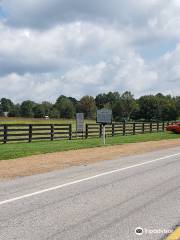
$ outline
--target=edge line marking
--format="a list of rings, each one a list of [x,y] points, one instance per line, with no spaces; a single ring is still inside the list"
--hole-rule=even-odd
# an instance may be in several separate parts
[[[5,204],[10,203],[23,199],[38,195],[48,192],[53,191],[55,190],[64,188],[69,186],[87,181],[101,177],[109,175],[130,169],[139,167],[145,165],[146,165],[163,160],[178,156],[180,155],[180,153],[175,154],[171,155],[170,155],[152,160],[137,164],[122,168],[102,173],[96,175],[81,179],[66,183],[49,188],[34,192],[10,199],[4,200],[5,201],[0,201],[0,206]]]

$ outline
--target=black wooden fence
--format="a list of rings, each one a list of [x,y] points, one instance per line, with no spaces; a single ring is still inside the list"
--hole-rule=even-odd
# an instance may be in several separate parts
[[[30,142],[34,140],[50,140],[52,141],[58,139],[67,139],[71,140],[72,138],[72,125],[70,124],[6,124],[2,125],[1,123],[0,128],[0,142],[6,143],[12,141],[16,141],[14,142],[21,141],[26,141]]]
[[[102,137],[102,126],[98,124],[85,124],[85,128],[83,133],[78,133],[73,130],[72,124],[0,124],[0,142],[2,143],[24,141],[31,142],[35,140],[52,140],[50,141],[61,139],[68,139],[70,140],[80,138],[85,138]],[[160,122],[129,122],[127,123],[123,122],[118,123],[114,123],[110,125],[106,125],[106,136],[112,136],[123,135],[121,136],[129,135],[142,134],[147,133],[160,132],[164,131],[168,123]]]
[[[168,123],[160,122],[132,122],[124,123],[126,122],[123,122],[119,123],[114,123],[110,125],[106,125],[106,134],[107,136],[111,136],[122,135],[122,136],[129,135],[141,134],[148,133],[160,132],[164,131],[167,124]],[[93,124],[86,124],[86,128],[85,135],[86,138],[93,137],[101,137],[102,135],[102,127],[101,125]]]

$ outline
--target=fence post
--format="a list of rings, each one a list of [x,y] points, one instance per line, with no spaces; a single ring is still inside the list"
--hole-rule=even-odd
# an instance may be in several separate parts
[[[159,132],[159,122],[157,122],[157,132]]]
[[[100,139],[102,137],[102,133],[103,127],[102,129],[102,124],[100,124],[99,127],[99,135]]]
[[[124,120],[123,125],[123,136],[125,136],[126,132],[126,124]]]
[[[152,133],[152,122],[150,122],[150,133]]]
[[[145,123],[143,121],[142,126],[142,132],[144,135],[145,129]]]
[[[136,133],[136,123],[134,121],[133,126],[133,135],[137,134]]]
[[[29,124],[29,143],[32,142],[32,126],[33,125]]]
[[[3,142],[6,143],[7,143],[7,132],[8,130],[7,125],[4,125],[4,132],[3,136],[4,134],[4,138]]]
[[[55,140],[54,139],[54,126],[55,125],[51,124],[51,141]]]
[[[69,124],[69,140],[72,140],[72,124]]]
[[[162,130],[165,131],[165,124],[163,120],[162,126]]]
[[[86,140],[88,137],[88,124],[86,124],[85,135]]]
[[[114,137],[115,133],[115,125],[116,124],[112,123],[112,137]]]

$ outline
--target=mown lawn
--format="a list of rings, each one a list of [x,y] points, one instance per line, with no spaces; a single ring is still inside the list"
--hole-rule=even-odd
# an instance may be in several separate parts
[[[86,148],[99,147],[103,146],[102,141],[102,140],[98,138],[93,138],[95,139],[78,140],[74,140],[70,141],[68,140],[52,141],[54,142],[46,141],[41,141],[29,143],[16,143],[0,144],[0,160],[4,160],[16,158],[33,155],[49,153],[56,152]],[[163,133],[155,133],[138,135],[130,136],[122,136],[110,137],[106,139],[106,146],[115,145],[139,142],[153,141],[157,141],[165,139],[180,139],[180,135],[171,133],[161,132]]]

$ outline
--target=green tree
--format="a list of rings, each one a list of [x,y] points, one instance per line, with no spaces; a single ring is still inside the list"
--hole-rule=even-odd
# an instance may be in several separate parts
[[[177,116],[178,117],[180,118],[180,96],[177,96],[175,99],[176,110]]]
[[[8,112],[12,109],[14,105],[12,101],[10,99],[2,98],[0,101],[1,107],[3,112]]]
[[[32,117],[34,116],[33,109],[35,105],[36,104],[32,101],[28,100],[23,102],[22,103],[20,107],[20,113],[22,117]]]
[[[134,120],[141,120],[140,109],[139,105],[138,100],[135,100],[135,105],[133,110],[131,114],[131,119]]]
[[[120,94],[117,92],[109,92],[110,93],[107,93],[106,97],[107,99],[107,103],[110,104],[110,105],[112,109],[113,104],[117,102],[120,98]]]
[[[66,99],[68,98],[64,95],[60,95],[57,99],[55,105],[61,104],[62,99]]]
[[[97,95],[95,99],[96,105],[98,109],[104,108],[107,105],[112,107],[119,99],[120,98],[120,94],[117,92],[110,92],[106,94],[105,93]]]
[[[136,101],[131,93],[132,92],[124,92],[120,97],[118,101],[116,101],[113,105],[113,113],[114,119],[118,120],[130,120],[130,117],[131,119],[134,112],[134,111],[138,109],[138,105]]]
[[[164,96],[163,94],[159,93],[154,96],[156,98],[157,104],[157,119],[160,120],[175,120],[178,114],[177,113],[176,108],[176,104],[175,99],[170,96],[171,95]]]
[[[121,99],[120,99],[114,103],[112,109],[113,115],[113,119],[116,121],[122,121],[123,119],[123,108]]]
[[[158,113],[158,103],[156,97],[152,95],[146,95],[148,96],[144,96],[140,97],[138,101],[140,110],[140,118],[143,119],[150,121],[150,120],[157,119]]]
[[[104,106],[108,103],[107,96],[106,94],[98,94],[95,99],[95,102],[98,109],[104,108]]]
[[[127,91],[123,93],[120,99],[121,99],[122,110],[122,114],[124,119],[129,120],[131,116],[131,115],[133,112],[134,111],[137,109],[137,104],[135,100],[133,95],[131,94],[132,93]]]
[[[172,102],[172,101],[168,101],[163,104],[161,115],[160,118],[162,120],[176,120],[176,119],[178,115],[177,115],[175,103]]]
[[[53,104],[47,101],[43,101],[41,104],[42,109],[44,117],[45,116],[49,116],[51,111],[53,107]]]
[[[61,118],[69,118],[69,119],[74,117],[75,112],[75,108],[71,100],[68,100],[70,99],[62,95],[57,99],[55,106],[56,108],[59,112]]]
[[[3,116],[3,112],[1,104],[0,105],[0,116]]]
[[[77,105],[78,101],[77,99],[72,97],[68,97],[68,98],[74,105],[75,107]]]
[[[78,110],[83,112],[85,116],[85,118],[95,118],[96,110],[96,106],[94,98],[91,96],[86,96],[82,97],[79,103]]]
[[[56,118],[54,119],[59,118],[60,118],[60,113],[56,107],[54,106],[53,106],[50,111],[49,114],[50,119],[51,118]]]
[[[45,116],[45,112],[42,104],[35,104],[33,108],[33,116],[36,118],[44,118]]]
[[[20,105],[18,104],[14,105],[13,106],[10,110],[8,114],[9,117],[19,117],[20,115]]]

